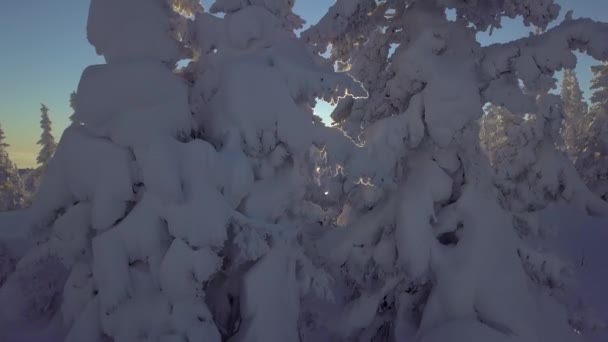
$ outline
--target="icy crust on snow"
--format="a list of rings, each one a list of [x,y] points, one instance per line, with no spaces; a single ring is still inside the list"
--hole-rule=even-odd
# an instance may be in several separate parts
[[[92,0],[90,6],[87,27],[87,36],[90,43],[95,47],[98,54],[103,55],[108,63],[138,60],[156,60],[174,63],[185,56],[185,51],[177,40],[179,20],[185,20],[172,11],[172,0]]]
[[[76,109],[73,120],[84,125],[98,136],[110,138],[114,142],[122,146],[129,147],[149,144],[157,136],[177,136],[181,133],[190,133],[191,123],[191,116],[188,104],[188,92],[186,84],[176,76],[160,62],[150,61],[142,61],[90,66],[83,72],[78,88],[78,95],[76,99]]]

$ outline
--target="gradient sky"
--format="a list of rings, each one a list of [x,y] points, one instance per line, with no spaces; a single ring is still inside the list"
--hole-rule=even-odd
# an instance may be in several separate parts
[[[69,94],[76,89],[82,71],[87,65],[103,63],[103,59],[95,54],[95,49],[86,41],[86,26],[89,0],[18,0],[3,2],[0,12],[0,95],[0,120],[8,139],[10,156],[19,167],[33,167],[38,150],[40,103],[45,103],[49,108],[57,141],[68,123],[71,112],[69,105]],[[575,17],[588,17],[608,22],[608,0],[558,0],[564,9],[574,9]],[[479,39],[484,44],[506,41],[528,35],[530,30],[522,26],[520,20],[506,21],[503,29],[494,31],[492,36],[480,35]],[[297,0],[295,11],[310,23],[317,22],[334,0]],[[586,96],[591,75],[588,68],[596,62],[584,55],[579,61],[578,75]],[[206,8],[213,0],[203,0]],[[327,111],[328,106],[324,104],[322,110]]]

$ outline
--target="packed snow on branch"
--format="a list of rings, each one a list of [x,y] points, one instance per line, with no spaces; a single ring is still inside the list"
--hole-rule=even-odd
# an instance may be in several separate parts
[[[564,21],[543,32],[511,42],[481,47],[475,33],[500,26],[502,18],[523,17],[524,24],[544,29],[558,17],[560,9],[553,1],[488,1],[483,3],[455,0],[337,0],[321,20],[297,35],[305,22],[293,11],[294,0],[215,0],[207,11],[195,0],[91,0],[86,36],[106,63],[85,68],[71,102],[75,113],[52,158],[44,159],[45,173],[30,209],[0,214],[0,341],[44,340],[85,341],[224,341],[238,342],[345,341],[515,341],[519,342],[600,340],[607,335],[605,296],[600,291],[584,294],[600,268],[577,269],[578,253],[600,229],[585,232],[568,244],[569,237],[577,234],[573,222],[605,223],[608,206],[595,186],[603,180],[606,137],[606,65],[595,67],[593,104],[586,110],[572,74],[561,97],[553,93],[556,72],[576,67],[575,49],[608,62],[608,24],[567,16]],[[318,100],[334,103],[333,126],[325,126],[314,110]],[[560,227],[552,212],[561,206],[569,208],[578,219]],[[591,266],[606,257],[593,248]],[[50,121],[43,110],[43,128],[50,133]],[[447,20],[447,9],[455,10],[457,20]],[[190,60],[178,69],[179,60]],[[590,126],[588,139],[581,135]]]

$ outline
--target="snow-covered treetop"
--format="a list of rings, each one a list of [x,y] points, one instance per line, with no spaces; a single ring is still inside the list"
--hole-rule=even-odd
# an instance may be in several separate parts
[[[175,9],[187,12],[195,11],[199,9],[193,1],[185,0],[92,0],[89,10],[89,17],[87,25],[87,36],[89,41],[96,49],[97,53],[104,56],[108,62],[147,59],[161,60],[172,64],[183,58],[189,57],[189,51],[182,46],[183,29],[186,18],[178,14]],[[113,25],[105,25],[110,21]]]
[[[2,125],[0,122],[0,148],[5,148],[9,146],[9,144],[5,142],[6,137],[5,134],[5,133],[2,127]]]
[[[303,26],[304,20],[302,19],[292,11],[295,1],[293,0],[216,0],[210,9],[210,13],[217,13],[222,12],[227,14],[236,12],[250,6],[256,6],[264,8],[277,17],[285,28],[289,30],[299,29]]]
[[[238,129],[249,152],[266,150],[281,142],[287,146],[302,151],[309,147],[315,135],[312,131],[313,123],[312,109],[317,98],[334,101],[348,93],[354,96],[365,96],[359,84],[346,74],[336,74],[331,63],[327,63],[323,58],[310,51],[307,46],[297,39],[293,26],[286,26],[278,10],[291,11],[292,1],[273,1],[233,2],[224,1],[213,4],[212,9],[226,11],[224,18],[218,18],[206,13],[199,13],[194,20],[194,45],[201,56],[195,67],[199,76],[193,90],[195,108],[211,106],[198,117],[205,122],[206,129],[215,142],[226,138],[229,130]],[[258,87],[261,78],[265,80],[264,87]],[[274,103],[269,109],[267,103]]]

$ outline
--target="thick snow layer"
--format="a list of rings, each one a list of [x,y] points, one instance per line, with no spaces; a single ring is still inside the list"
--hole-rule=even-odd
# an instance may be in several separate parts
[[[180,134],[190,134],[191,116],[188,101],[188,90],[186,84],[160,62],[144,60],[136,62],[129,62],[89,66],[83,73],[78,88],[78,95],[76,101],[76,111],[72,118],[77,122],[84,124],[90,131],[102,137],[106,137],[123,146],[135,146],[144,145],[159,137],[168,136],[176,137]]]
[[[72,327],[65,338],[65,342],[78,342],[82,341],[101,342],[103,341],[102,333],[99,316],[99,303],[97,298],[88,302],[82,311],[78,315]]]
[[[601,328],[597,331],[586,332],[586,340],[595,342],[605,341],[608,337],[608,304],[605,292],[608,287],[608,276],[606,272],[606,252],[605,243],[608,239],[608,220],[604,218],[590,218],[584,210],[562,204],[550,207],[543,212],[543,221],[548,225],[556,227],[558,232],[554,240],[553,248],[566,258],[574,267],[574,279],[576,279],[575,293],[580,295],[584,305],[582,309],[589,311],[582,313],[589,316],[588,318],[592,325],[595,323],[599,325],[591,328]]]
[[[69,269],[77,261],[90,255],[89,237],[91,233],[92,210],[92,206],[85,202],[81,202],[67,209],[66,213],[59,217],[54,223],[52,227],[53,232],[47,244],[47,248],[59,257],[62,263]]]
[[[473,318],[464,318],[452,321],[429,333],[421,337],[418,341],[421,342],[479,342],[488,341],[497,342],[522,342],[527,341],[513,337],[506,336]]]
[[[63,290],[63,301],[61,307],[61,311],[64,324],[71,326],[80,319],[80,317],[85,311],[89,302],[93,297],[95,286],[93,280],[93,276],[89,265],[83,262],[80,262],[73,265],[69,276]]]
[[[453,23],[444,22],[436,17],[425,12],[412,11],[404,20],[408,22],[404,30],[411,30],[412,33],[421,30],[418,34],[412,37],[412,41],[407,44],[399,45],[392,57],[392,68],[396,74],[394,78],[387,82],[387,91],[390,96],[396,98],[403,97],[404,86],[407,93],[413,93],[420,82],[426,85],[422,90],[425,111],[424,120],[428,129],[428,134],[441,146],[448,145],[456,131],[460,129],[471,120],[481,116],[481,101],[474,70],[475,65],[472,61],[477,49],[469,48],[469,44],[456,45],[447,43],[456,40],[471,42],[475,39],[472,33]],[[424,21],[434,22],[434,29],[422,29]]]
[[[7,239],[16,238],[23,238],[27,237],[27,225],[28,219],[31,215],[31,211],[28,209],[19,210],[4,212],[0,212],[0,238],[3,242]]]
[[[474,37],[479,28],[498,24],[501,16],[523,15],[525,21],[543,26],[558,14],[552,1],[513,0],[489,1],[483,5],[454,0],[420,1],[407,5],[400,1],[338,0],[320,25],[298,40],[293,30],[303,23],[292,11],[293,0],[217,0],[210,12],[224,12],[223,18],[197,12],[196,0],[92,0],[87,37],[109,64],[88,67],[83,74],[74,105],[74,124],[66,131],[32,208],[16,218],[0,216],[0,280],[0,330],[2,341],[6,322],[22,327],[35,317],[54,328],[66,324],[68,341],[199,341],[264,342],[305,340],[309,329],[321,334],[318,340],[389,340],[394,328],[395,340],[488,342],[573,342],[580,338],[568,324],[569,292],[558,292],[568,265],[518,235],[517,219],[525,217],[535,189],[522,190],[522,212],[515,220],[508,199],[499,205],[494,182],[478,148],[477,120],[486,101],[503,104],[518,114],[533,112],[539,120],[523,125],[524,159],[504,169],[510,181],[529,169],[542,204],[561,197],[594,214],[608,213],[608,205],[593,197],[553,148],[554,128],[561,113],[555,96],[547,95],[555,70],[575,65],[572,49],[579,48],[600,59],[608,59],[605,24],[570,20],[545,34],[482,49]],[[345,95],[334,114],[340,128],[323,127],[312,110],[317,99],[334,102]],[[588,286],[594,279],[581,268],[583,292],[589,289],[586,301],[601,302],[605,286]],[[171,72],[172,63],[185,56],[186,45],[195,59],[179,72]],[[576,253],[572,254],[595,275],[604,270]],[[460,20],[447,21],[443,7],[455,8]],[[38,232],[25,257],[20,242]],[[332,62],[316,54],[332,43]],[[191,14],[190,22],[172,11],[172,6]],[[359,77],[366,89],[348,75]]]
[[[296,266],[295,261],[290,255],[290,248],[286,246],[279,246],[274,248],[248,271],[244,278],[241,308],[243,322],[238,333],[231,341],[236,342],[250,342],[277,341],[294,342],[299,341],[298,332],[298,320],[300,311],[299,294],[299,288],[296,278]]]
[[[347,92],[356,96],[366,95],[359,84],[345,74],[336,74],[331,65],[309,51],[292,33],[279,29],[276,17],[266,9],[256,6],[248,6],[242,10],[226,15],[224,19],[215,18],[203,13],[196,16],[195,27],[198,33],[197,42],[202,53],[206,53],[210,63],[197,82],[193,91],[210,105],[211,117],[201,118],[214,140],[221,141],[237,130],[244,141],[245,152],[255,155],[266,152],[278,143],[283,143],[291,153],[303,153],[312,143],[314,120],[308,109],[313,106],[315,97],[330,101]],[[260,80],[264,80],[263,87],[259,87]]]
[[[210,132],[219,139],[233,129],[237,129],[241,132],[247,151],[257,152],[263,150],[264,146],[260,138],[264,131],[272,132],[276,130],[276,139],[285,142],[290,150],[302,151],[312,144],[311,132],[313,124],[311,119],[297,106],[291,96],[282,76],[275,68],[268,64],[269,59],[261,57],[257,58],[249,57],[232,63],[223,67],[221,81],[217,95],[211,105],[215,114],[213,125],[214,131]],[[259,79],[264,79],[264,87],[258,87]],[[265,105],[272,102],[271,108]]]
[[[281,22],[281,26],[288,30],[298,29],[301,28],[304,22],[301,18],[292,12],[292,8],[294,5],[294,1],[288,0],[254,0],[250,1],[232,0],[216,0],[210,8],[211,13],[222,12],[227,13],[227,16],[231,14],[237,14],[247,12],[252,6],[256,12],[260,8],[262,8],[269,12],[274,16],[273,21],[280,20]],[[268,19],[268,17],[258,17],[257,20],[263,19]]]
[[[37,225],[45,223],[58,209],[64,209],[75,201],[89,201],[92,206],[92,226],[96,229],[106,229],[123,216],[127,207],[127,202],[133,198],[130,163],[131,159],[127,150],[120,148],[106,140],[91,136],[86,128],[78,125],[71,125],[64,133],[55,155],[43,179],[31,209],[34,220]]]
[[[302,180],[293,172],[284,172],[274,176],[274,177],[258,181],[254,184],[250,194],[245,201],[244,206],[244,213],[252,218],[261,220],[267,222],[276,222],[288,208],[297,203],[296,201],[301,198],[301,192],[305,191],[302,184],[297,182]]]
[[[180,174],[180,143],[173,139],[170,138],[166,139],[159,139],[142,148],[136,149],[136,157],[146,191],[169,203],[176,203],[184,201],[184,193],[183,183]]]
[[[454,207],[463,226],[462,231],[458,233],[459,242],[455,247],[444,246],[438,250],[432,266],[437,278],[426,306],[421,326],[421,334],[431,336],[449,327],[454,327],[454,320],[471,319],[477,320],[490,329],[482,328],[476,323],[479,335],[470,341],[484,341],[484,331],[498,333],[515,341],[577,341],[577,336],[569,326],[566,311],[556,301],[530,282],[521,265],[521,261],[513,247],[517,245],[518,237],[505,219],[507,214],[479,188],[465,188],[462,196]],[[438,216],[439,222],[450,221],[448,217]],[[459,328],[466,332],[465,326]]]
[[[235,134],[222,149],[218,154],[219,164],[221,167],[220,175],[221,179],[221,186],[222,194],[231,206],[236,209],[247,195],[251,192],[254,182],[254,172],[251,163],[243,152],[240,147],[240,140]]]
[[[433,250],[436,243],[432,230],[431,224],[435,218],[435,203],[447,200],[452,192],[452,180],[427,154],[411,157],[409,164],[411,169],[407,180],[403,186],[401,198],[398,209],[397,228],[395,234],[397,248],[399,252],[399,261],[409,272],[414,277],[420,277],[425,275],[431,264]]]
[[[144,197],[124,220],[113,228],[93,238],[93,273],[99,292],[101,316],[116,323],[117,319],[112,319],[112,315],[119,306],[127,301],[131,296],[135,295],[136,288],[132,282],[133,265],[138,263],[145,263],[152,274],[158,275],[160,265],[167,240],[165,228],[159,216],[159,205],[156,199],[150,195]]]
[[[179,44],[170,33],[174,29],[176,17],[171,12],[168,1],[162,0],[93,0],[90,5],[87,29],[87,36],[89,41],[96,49],[98,54],[105,56],[106,60],[111,63],[115,62],[141,59],[174,62],[182,58],[184,54]]]
[[[221,266],[221,259],[208,248],[193,250],[180,239],[175,239],[166,253],[160,266],[160,285],[163,290],[172,300],[186,300],[198,296],[197,291],[201,291],[200,285],[208,280]]]

